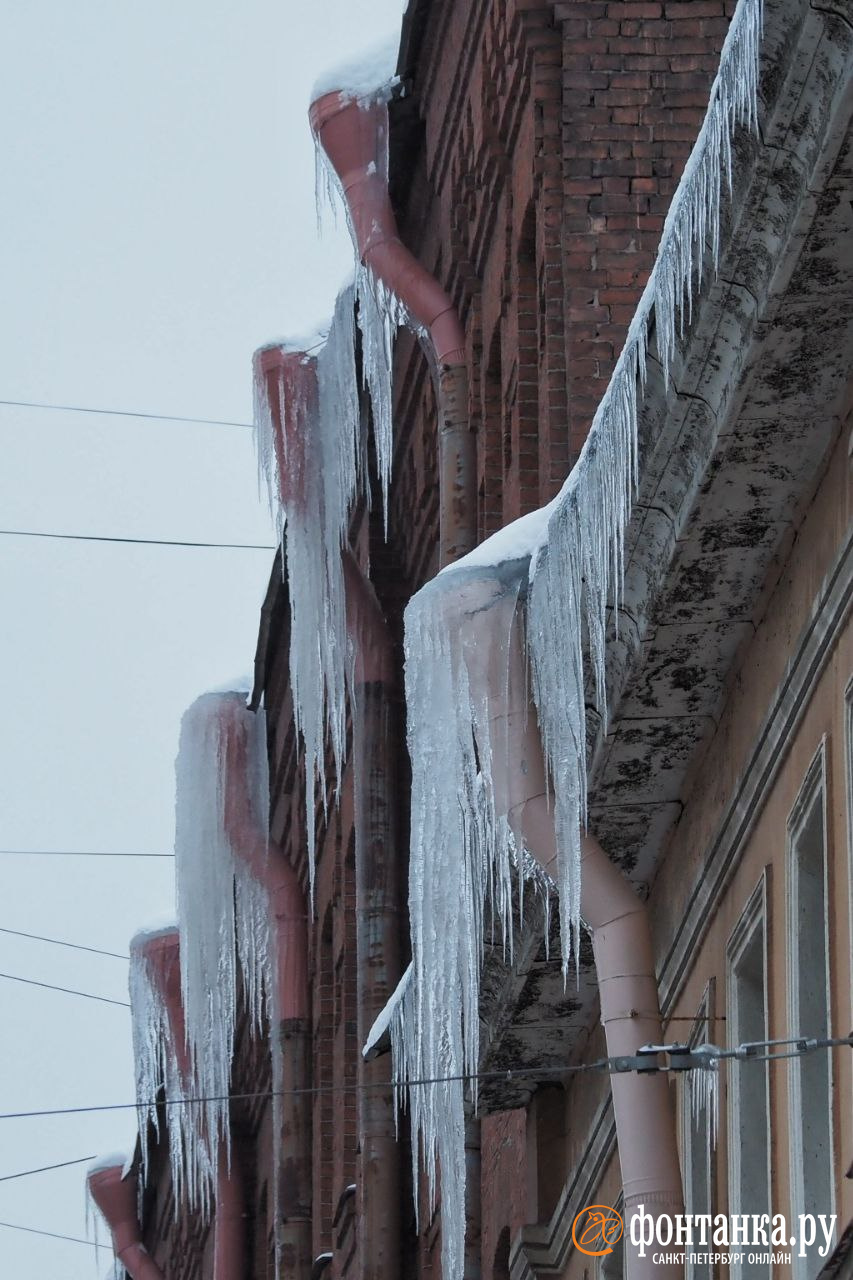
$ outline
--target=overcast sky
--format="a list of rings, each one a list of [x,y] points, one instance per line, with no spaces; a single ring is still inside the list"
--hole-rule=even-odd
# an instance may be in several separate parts
[[[0,0],[0,170],[4,194],[0,258],[0,398],[250,422],[252,350],[261,343],[323,319],[352,257],[343,232],[315,237],[313,151],[306,121],[306,101],[314,75],[400,22],[401,0],[245,0],[240,6],[220,0]],[[251,669],[261,602],[273,560],[269,551],[136,546],[25,538],[1,533],[0,543],[0,666],[4,690],[0,728],[0,850],[171,852],[173,836],[173,766],[180,713],[199,692]],[[271,525],[258,495],[250,430],[0,407],[0,523],[1,529],[214,542],[270,543]],[[127,1009],[0,979],[0,1109],[2,1113],[129,1102],[133,1097],[130,1021]],[[122,953],[135,927],[173,907],[172,870],[169,859],[60,858],[0,853],[0,926]],[[133,1144],[135,1113],[121,1112],[0,1120],[0,1177]],[[125,1001],[125,962],[0,933],[0,972]],[[82,1166],[0,1183],[0,1221],[76,1237],[86,1236]],[[95,1271],[91,1248],[0,1227],[0,1273],[18,1280],[89,1280],[107,1270],[106,1253]]]

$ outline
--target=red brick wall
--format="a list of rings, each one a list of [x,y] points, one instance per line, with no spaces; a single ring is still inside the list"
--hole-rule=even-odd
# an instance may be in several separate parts
[[[413,84],[424,123],[424,142],[400,213],[404,239],[452,292],[467,325],[473,418],[478,431],[479,529],[483,535],[553,497],[576,458],[609,377],[651,266],[673,190],[701,121],[734,0],[576,0],[552,5],[536,0],[466,0],[432,8],[415,58]],[[408,577],[417,585],[433,565],[435,489],[434,403],[417,346],[402,342],[397,357],[398,454],[397,533],[409,535]]]
[[[529,1174],[527,1152],[527,1114],[522,1108],[483,1118],[481,1126],[481,1162],[483,1195],[482,1242],[482,1280],[509,1280],[501,1265],[505,1258],[507,1245],[529,1218]]]

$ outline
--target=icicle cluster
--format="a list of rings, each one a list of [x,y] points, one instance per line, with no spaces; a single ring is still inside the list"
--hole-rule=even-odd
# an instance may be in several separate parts
[[[693,1121],[697,1125],[706,1119],[708,1127],[708,1139],[711,1150],[716,1146],[719,1123],[719,1071],[720,1063],[718,1047],[712,1044],[701,1044],[693,1047],[692,1053],[705,1057],[703,1065],[696,1067],[688,1073],[691,1102],[691,1110]]]
[[[255,357],[255,420],[260,472],[266,484],[283,543],[290,607],[290,678],[296,726],[304,748],[308,800],[306,804],[310,874],[313,887],[315,832],[313,794],[316,781],[326,803],[325,736],[328,730],[338,780],[345,752],[345,697],[348,645],[341,555],[357,490],[363,449],[355,358],[355,289],[349,284],[339,294],[331,327],[318,353],[304,356],[305,370],[295,387],[280,373],[277,400],[283,421],[279,424],[270,401],[268,381]],[[281,475],[280,458],[300,476],[298,486]],[[292,343],[280,345],[283,352],[299,351]]]
[[[183,716],[176,768],[176,877],[180,941],[182,991],[188,1051],[195,1095],[205,1099],[195,1133],[204,1132],[207,1148],[204,1156],[215,1170],[219,1141],[229,1143],[228,1100],[237,1008],[238,969],[242,975],[245,996],[253,1027],[260,1030],[271,997],[272,975],[269,905],[266,890],[255,873],[267,850],[269,789],[264,714],[248,712],[242,694],[203,694]],[[253,840],[252,848],[238,847],[242,838],[226,812],[228,785],[229,753],[235,751],[246,776],[236,780],[246,807],[241,811],[244,838]],[[190,1151],[190,1166],[200,1160]]]
[[[637,413],[644,385],[649,323],[654,310],[657,346],[667,379],[681,323],[688,317],[709,234],[716,268],[722,172],[731,178],[731,136],[737,124],[756,125],[761,0],[740,0],[723,50],[706,117],[666,221],[656,263],[579,461],[554,503],[457,564],[413,598],[406,615],[408,736],[413,772],[410,884],[413,978],[392,1024],[397,1079],[449,1077],[448,1082],[410,1090],[415,1150],[419,1133],[430,1186],[434,1186],[436,1155],[441,1163],[443,1276],[461,1278],[464,1237],[464,1121],[462,1084],[452,1079],[476,1071],[478,1058],[478,998],[486,885],[492,882],[503,899],[510,861],[506,832],[496,820],[490,772],[490,709],[482,669],[509,651],[508,622],[515,614],[520,587],[517,556],[530,555],[526,637],[543,745],[554,791],[563,968],[578,951],[580,920],[580,835],[587,804],[585,699],[589,664],[597,709],[606,717],[605,637],[608,606],[617,618],[624,569],[624,540],[638,474]],[[489,608],[492,630],[486,654],[471,646],[463,615]]]
[[[476,1107],[479,1052],[479,990],[485,937],[497,931],[512,956],[513,876],[517,880],[521,910],[526,862],[513,837],[495,780],[508,770],[509,735],[496,727],[496,717],[528,702],[523,659],[520,689],[507,656],[519,633],[519,598],[526,584],[527,559],[489,570],[457,568],[433,581],[413,598],[406,613],[406,687],[409,753],[412,764],[411,841],[409,904],[412,946],[412,979],[392,1022],[395,1081],[436,1081],[409,1090],[414,1159],[420,1146],[431,1195],[435,1195],[437,1163],[441,1169],[442,1229],[442,1275],[461,1276],[464,1240],[464,1076],[472,1078],[467,1094]],[[488,611],[488,628],[482,628],[483,611]]]
[[[329,738],[338,784],[345,754],[346,686],[353,654],[347,631],[342,549],[346,545],[350,520],[366,471],[355,350],[356,319],[361,335],[363,377],[372,405],[373,434],[386,514],[392,450],[391,370],[393,335],[400,317],[398,303],[360,264],[354,281],[339,292],[329,332],[317,342],[318,351],[303,356],[304,376],[299,378],[296,395],[284,372],[279,373],[276,400],[283,422],[277,423],[268,380],[257,353],[254,377],[255,427],[260,476],[267,489],[283,547],[290,603],[290,677],[296,726],[303,745],[309,798],[306,808],[310,879],[313,890],[315,835],[314,784],[326,803],[325,744]],[[297,355],[302,349],[298,341],[276,344],[281,353]],[[298,494],[292,478],[281,474],[282,464],[299,476]]]
[[[731,138],[737,125],[756,126],[758,69],[762,0],[740,0],[725,42],[706,117],[665,221],[657,259],[627,336],[626,342],[577,464],[553,506],[545,541],[532,559],[528,635],[543,744],[554,787],[563,965],[567,969],[572,948],[577,945],[580,901],[580,830],[587,817],[586,731],[584,643],[588,646],[596,707],[606,726],[605,647],[606,614],[609,603],[617,620],[624,568],[624,540],[637,480],[638,457],[637,430],[638,401],[644,388],[649,322],[654,312],[657,348],[667,381],[680,327],[691,314],[693,288],[701,286],[706,241],[709,235],[715,271],[718,261],[721,178],[724,171],[731,184]]]
[[[165,1102],[165,1118],[176,1211],[185,1195],[189,1204],[207,1216],[211,1205],[214,1168],[202,1126],[203,1118],[200,1107],[186,1105],[182,1100],[195,1094],[193,1082],[184,1076],[180,1068],[185,1046],[178,1043],[156,972],[145,952],[146,944],[177,930],[177,923],[160,929],[139,931],[131,941],[129,976],[137,1104],[143,1180],[147,1177],[149,1124],[159,1139],[160,1129],[157,1101],[161,1088]]]

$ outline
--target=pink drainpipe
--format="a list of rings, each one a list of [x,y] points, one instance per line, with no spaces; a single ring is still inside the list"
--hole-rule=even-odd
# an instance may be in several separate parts
[[[237,1155],[232,1149],[230,1163],[225,1145],[220,1145],[216,1186],[216,1206],[214,1222],[214,1280],[243,1280],[245,1246],[245,1210],[242,1173]],[[175,929],[144,940],[141,947],[166,1008],[178,1057],[179,1067],[186,1094],[192,1096],[194,1088],[186,1039],[185,1020],[181,989],[179,933]]]
[[[311,128],[340,181],[361,261],[401,301],[413,319],[428,331],[438,369],[439,537],[439,567],[444,567],[465,555],[476,546],[477,510],[477,441],[470,427],[465,333],[451,298],[401,241],[388,192],[384,163],[389,129],[387,102],[358,100],[338,90],[317,99],[310,107]],[[471,1115],[466,1122],[466,1280],[477,1280],[480,1274],[480,1123]]]
[[[496,811],[507,816],[512,829],[546,871],[554,877],[557,846],[552,807],[548,800],[544,757],[534,707],[527,705],[528,686],[518,618],[512,619],[516,599],[487,582],[473,591],[484,590],[483,602],[493,606],[472,614],[475,598],[466,594],[462,629],[470,627],[478,642],[476,651],[482,663],[473,678],[487,681],[497,706],[503,700],[507,709],[491,721],[493,780]],[[581,915],[591,931],[608,1056],[634,1055],[643,1044],[662,1043],[662,1028],[651,933],[646,908],[591,834],[582,836]],[[631,1214],[641,1203],[651,1215],[683,1213],[683,1195],[674,1119],[666,1074],[612,1074],[611,1087],[624,1194],[625,1246],[629,1280],[676,1280],[684,1274],[683,1266],[653,1263],[650,1251],[642,1260],[630,1243],[628,1227]]]
[[[267,892],[273,923],[275,958],[273,1036],[279,1037],[283,1078],[275,1085],[283,1091],[280,1103],[281,1132],[274,1134],[276,1205],[276,1234],[280,1245],[282,1266],[289,1280],[302,1280],[311,1273],[311,1103],[310,1008],[308,974],[308,917],[305,896],[297,875],[281,849],[259,828],[246,782],[248,771],[248,748],[244,710],[234,698],[223,698],[220,712],[225,754],[224,826],[232,848]]]
[[[400,240],[386,181],[385,162],[389,125],[386,101],[360,101],[341,91],[330,92],[313,101],[309,113],[312,130],[340,181],[361,261],[404,305],[410,316],[429,333],[438,371],[439,536],[439,567],[444,567],[470,552],[476,544],[477,508],[477,441],[470,428],[465,332],[449,295]],[[467,1221],[465,1269],[466,1280],[477,1280],[480,1274],[480,1123],[471,1115],[466,1122],[466,1213]]]
[[[382,101],[360,101],[339,90],[315,99],[309,113],[312,130],[341,183],[361,261],[405,307],[412,318],[428,332],[438,368],[440,546],[440,564],[445,566],[474,548],[476,537],[476,440],[470,429],[464,329],[449,295],[400,240],[386,182],[384,159],[388,134],[388,105]]]
[[[137,1211],[138,1191],[136,1174],[132,1171],[124,1178],[121,1164],[97,1170],[89,1174],[87,1179],[90,1195],[109,1226],[115,1255],[132,1280],[164,1280],[164,1274],[143,1245]]]
[[[348,631],[355,651],[354,692],[359,709],[354,743],[357,811],[356,900],[358,955],[358,1030],[361,1044],[399,979],[399,888],[396,859],[396,804],[393,721],[396,678],[391,640],[376,594],[349,549],[342,551]],[[361,1280],[377,1280],[400,1270],[400,1160],[391,1089],[375,1087],[388,1084],[388,1063],[359,1061],[359,1127],[360,1177],[357,1183]],[[303,352],[266,348],[255,354],[255,367],[265,378],[273,425],[279,492],[286,503],[297,506],[303,503],[302,465],[309,443],[303,431],[317,390],[316,359]],[[226,819],[233,848],[245,848],[254,874],[264,881],[263,841],[253,833],[251,808],[238,785],[232,790],[229,782],[226,793]],[[307,971],[280,975],[279,991],[305,994],[305,1026],[308,1022]],[[292,878],[292,895],[297,895],[304,939],[296,949],[301,957],[307,957],[307,923],[302,893],[294,874],[280,855],[270,865],[282,863]],[[235,746],[226,748],[227,778],[238,781],[245,773],[245,763],[227,760]],[[293,947],[293,929],[279,929],[279,951]],[[310,1146],[306,1176],[310,1185]]]
[[[344,553],[348,632],[355,648],[354,696],[357,709],[354,726],[356,844],[357,1029],[359,1045],[363,1045],[373,1023],[392,994],[400,976],[400,898],[396,767],[397,747],[396,674],[392,641],[375,592],[349,550]],[[359,1172],[357,1193],[359,1280],[380,1280],[401,1274],[401,1167],[388,1059],[365,1061],[359,1053],[358,1072],[360,1090],[358,1100]]]

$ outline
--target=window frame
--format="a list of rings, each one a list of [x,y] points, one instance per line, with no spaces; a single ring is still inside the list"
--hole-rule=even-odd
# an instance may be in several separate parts
[[[825,999],[827,1036],[832,1034],[833,1019],[830,914],[832,897],[830,891],[830,853],[828,815],[828,742],[824,735],[806,772],[786,822],[786,920],[788,941],[786,971],[786,1011],[789,1036],[798,1036],[801,1032],[799,1015],[800,957],[797,942],[799,935],[799,875],[798,838],[813,815],[815,804],[819,804],[822,854],[822,873],[824,908],[823,935],[824,970],[822,983]],[[803,1153],[802,1062],[798,1056],[790,1059],[787,1083],[789,1134],[789,1191],[792,1216],[805,1210],[805,1190],[803,1176]],[[830,1204],[819,1211],[834,1215],[836,1206],[834,1109],[836,1080],[832,1052],[826,1052],[827,1090],[829,1104],[828,1149]],[[807,1260],[796,1256],[792,1259],[794,1280],[808,1280]]]
[[[761,949],[764,1040],[770,1036],[769,945],[769,894],[771,871],[769,866],[764,869],[729,938],[726,947],[726,1007],[729,1047],[733,1047],[743,1039],[737,1028],[739,965],[761,930]],[[742,1203],[740,1071],[746,1064],[734,1062],[727,1072],[726,1106],[728,1162],[728,1209],[730,1215],[747,1212]],[[773,1147],[773,1134],[771,1118],[769,1069],[764,1064],[764,1107],[767,1141],[766,1145],[767,1213],[773,1214],[772,1153]],[[730,1270],[731,1280],[740,1280],[742,1269],[740,1262],[733,1261]],[[769,1263],[769,1274],[773,1275],[773,1266]],[[751,1205],[749,1213],[756,1212]]]

